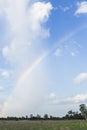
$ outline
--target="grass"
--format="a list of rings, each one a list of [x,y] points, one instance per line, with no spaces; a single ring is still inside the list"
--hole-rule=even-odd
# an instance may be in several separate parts
[[[0,130],[87,130],[87,122],[85,121],[31,121],[25,120],[27,121],[0,121]]]

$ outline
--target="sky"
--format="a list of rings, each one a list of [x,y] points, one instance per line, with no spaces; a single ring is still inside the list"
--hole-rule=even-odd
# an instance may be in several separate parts
[[[87,57],[86,59],[87,53],[87,0],[42,0],[0,0],[0,116],[23,116],[32,114],[36,115],[38,114],[42,115],[46,114],[57,116],[62,116],[66,114],[69,110],[78,111],[79,109],[79,105],[83,103],[87,104],[87,94],[86,90],[87,84]]]

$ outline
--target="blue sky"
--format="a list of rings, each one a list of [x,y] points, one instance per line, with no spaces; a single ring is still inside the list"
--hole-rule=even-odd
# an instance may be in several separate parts
[[[64,0],[59,1],[59,0],[26,0],[1,0],[0,3],[0,111],[0,116],[22,116],[27,114],[30,115],[31,113],[36,114],[38,113],[42,115],[46,113],[50,115],[62,116],[67,113],[70,109],[74,110],[78,110],[81,103],[87,103],[87,95],[86,91],[87,81],[87,64],[86,60],[87,50],[87,0],[68,0],[67,2]]]

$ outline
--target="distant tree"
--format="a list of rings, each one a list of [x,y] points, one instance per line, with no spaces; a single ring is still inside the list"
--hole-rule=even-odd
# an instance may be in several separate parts
[[[80,110],[83,117],[87,120],[87,108],[85,104],[82,104],[78,107],[80,107],[79,110]]]
[[[45,114],[44,117],[44,119],[48,119],[48,114]]]
[[[30,119],[33,119],[34,115],[33,117],[33,114],[30,114]]]
[[[84,119],[84,118],[81,113],[78,113],[78,111],[74,112],[72,110],[68,111],[68,113],[62,118],[65,119]]]
[[[53,119],[53,117],[54,116],[50,115],[50,119]]]
[[[28,119],[28,115],[26,115],[26,121]]]
[[[64,119],[69,119],[69,115],[67,113],[64,117]]]
[[[73,119],[74,117],[74,115],[75,111],[74,113],[71,109],[70,112],[69,110],[66,117],[69,119]]]
[[[68,115],[71,116],[73,115],[73,111],[71,109],[69,112],[68,110]]]
[[[41,117],[38,113],[36,117],[38,120],[41,119]]]
[[[20,118],[23,120],[27,119],[23,116]]]

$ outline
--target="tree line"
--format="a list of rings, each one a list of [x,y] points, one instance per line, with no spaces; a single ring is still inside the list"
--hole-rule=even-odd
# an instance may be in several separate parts
[[[79,113],[77,110],[76,112],[71,110],[69,110],[65,116],[61,117],[56,117],[51,115],[45,114],[44,114],[43,118],[42,116],[38,114],[35,116],[32,114],[29,115],[31,116],[25,115],[27,116],[17,117],[9,117],[9,116],[5,118],[5,117],[0,118],[0,120],[17,120],[15,121],[22,120],[77,120],[75,119],[80,120],[87,120],[87,106],[85,104],[81,104],[80,106],[79,104]]]

